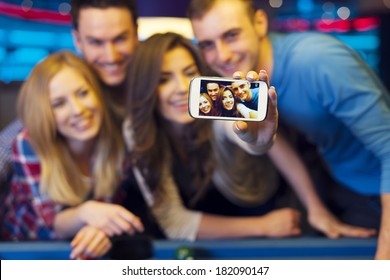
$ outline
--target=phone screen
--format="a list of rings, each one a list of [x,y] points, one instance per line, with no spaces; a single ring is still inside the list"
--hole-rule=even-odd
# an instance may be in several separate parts
[[[197,77],[191,80],[189,102],[189,110],[191,115],[195,118],[225,119],[234,120],[259,121],[264,120],[267,111],[268,89],[266,84],[262,81],[250,82],[246,80],[236,80],[220,78],[206,77]]]

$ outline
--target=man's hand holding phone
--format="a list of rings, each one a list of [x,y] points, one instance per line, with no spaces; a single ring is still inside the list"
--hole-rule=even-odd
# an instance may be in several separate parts
[[[189,112],[192,117],[204,119],[227,120],[231,120],[235,121],[239,120],[248,121],[263,121],[266,117],[267,113],[268,93],[268,86],[264,81],[256,80],[251,81],[239,79],[215,77],[210,77],[200,76],[192,79],[190,84],[189,97]]]
[[[245,78],[243,72],[235,72],[232,78],[210,77],[201,76],[193,78],[190,83],[189,96],[189,112],[192,117],[202,119],[234,121],[233,129],[240,139],[249,144],[256,146],[256,149],[265,152],[271,147],[276,134],[278,123],[278,114],[277,107],[276,92],[274,87],[269,87],[269,79],[266,71],[262,70],[258,73],[249,71]]]
[[[248,122],[240,120],[234,123],[234,130],[241,139],[251,144],[260,145],[264,145],[264,148],[268,148],[271,147],[276,136],[277,129],[278,125],[278,121],[277,98],[276,91],[274,87],[268,87],[268,97],[267,112],[266,117],[264,121],[258,122]],[[267,73],[265,70],[261,70],[258,74],[254,71],[247,72],[246,79],[249,81],[256,81],[258,80],[263,81],[269,86],[269,78]],[[233,74],[233,78],[238,80],[244,78],[244,74],[241,72],[236,72]]]

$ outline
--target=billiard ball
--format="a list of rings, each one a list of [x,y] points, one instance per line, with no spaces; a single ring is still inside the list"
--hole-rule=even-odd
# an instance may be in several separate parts
[[[174,259],[177,260],[193,260],[195,256],[194,255],[194,251],[190,247],[182,246],[178,248],[177,248],[174,253]]]

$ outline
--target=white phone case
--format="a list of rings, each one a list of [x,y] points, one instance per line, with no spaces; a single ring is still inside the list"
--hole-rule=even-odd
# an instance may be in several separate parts
[[[194,118],[207,119],[230,120],[257,121],[263,121],[266,117],[267,113],[268,95],[268,88],[266,83],[262,81],[258,81],[250,82],[246,80],[239,80],[216,77],[210,77],[200,76],[192,79],[190,84],[189,95],[189,113]]]

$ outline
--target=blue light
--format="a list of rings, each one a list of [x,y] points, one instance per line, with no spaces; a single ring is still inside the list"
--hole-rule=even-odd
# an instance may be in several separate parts
[[[5,30],[0,29],[0,44],[1,46],[5,46],[6,44],[6,34]]]
[[[297,3],[297,8],[300,13],[306,13],[304,14],[310,13],[314,10],[315,6],[313,2],[313,0],[298,0]]]
[[[0,47],[0,63],[2,63],[6,56],[6,52],[7,53],[5,48]]]
[[[6,83],[13,81],[22,81],[26,79],[26,78],[29,74],[31,70],[31,66],[13,66],[7,65],[6,70],[5,67],[0,67],[0,81],[4,81]]]
[[[18,30],[11,30],[13,31],[9,31],[9,43],[15,46],[25,46],[38,47],[36,46],[46,47],[55,43],[55,33],[51,32],[36,31]]]
[[[47,56],[49,53],[46,49],[36,48],[18,48],[18,49],[10,53],[9,54],[7,58],[7,64],[12,65],[26,65],[33,66],[38,62]]]

